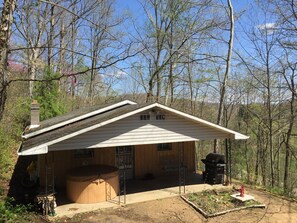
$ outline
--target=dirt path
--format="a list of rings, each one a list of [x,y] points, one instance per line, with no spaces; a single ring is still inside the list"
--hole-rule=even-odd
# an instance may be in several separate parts
[[[203,222],[214,223],[249,223],[253,222],[266,223],[297,223],[297,203],[273,196],[265,192],[249,189],[247,189],[247,193],[251,194],[259,201],[267,205],[267,209],[249,209],[230,213],[217,217],[206,219],[192,208],[180,198],[176,197],[152,201],[146,202],[110,209],[100,210],[75,216],[71,219],[67,218],[59,219],[55,222],[76,222],[93,223],[97,222],[112,223],[120,223],[124,222],[131,223],[141,222],[146,223],[159,223],[163,222],[182,223]]]

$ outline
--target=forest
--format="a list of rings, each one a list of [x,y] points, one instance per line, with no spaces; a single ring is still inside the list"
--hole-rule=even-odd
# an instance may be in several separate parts
[[[3,0],[1,7],[0,43],[0,197],[4,196],[16,159],[22,132],[29,122],[29,109],[32,98],[38,100],[41,106],[41,121],[79,108],[129,99],[140,103],[151,102],[159,102],[204,119],[250,136],[247,141],[202,141],[197,143],[201,156],[213,151],[226,154],[231,164],[229,171],[233,177],[247,183],[262,186],[273,192],[292,197],[297,196],[297,61],[297,2],[293,0],[263,0],[251,1],[229,0],[133,0],[128,1],[114,0]]]

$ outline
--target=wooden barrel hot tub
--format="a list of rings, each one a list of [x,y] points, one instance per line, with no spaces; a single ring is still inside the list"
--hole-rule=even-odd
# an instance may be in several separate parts
[[[119,184],[118,179],[118,168],[111,166],[95,165],[93,166],[84,166],[77,168],[73,169],[67,174],[67,178],[66,187],[68,199],[73,202],[83,204],[96,203],[109,200],[117,196]]]

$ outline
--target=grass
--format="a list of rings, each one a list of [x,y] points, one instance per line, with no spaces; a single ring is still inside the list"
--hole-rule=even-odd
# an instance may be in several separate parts
[[[14,204],[13,205],[14,201],[12,198],[5,198],[7,199],[0,198],[0,223],[21,222],[30,222],[32,218],[31,212],[27,211],[31,208],[33,208],[30,205]]]

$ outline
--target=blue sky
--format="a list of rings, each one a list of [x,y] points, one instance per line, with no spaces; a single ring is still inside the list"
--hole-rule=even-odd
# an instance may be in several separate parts
[[[123,9],[129,9],[132,13],[136,15],[136,17],[141,17],[142,13],[143,15],[142,8],[140,2],[143,2],[143,0],[117,0],[117,4],[118,8]],[[253,2],[254,1],[248,0],[232,0],[232,3],[235,11],[239,11],[246,8],[249,4]],[[221,1],[222,3],[227,5],[227,1]]]

